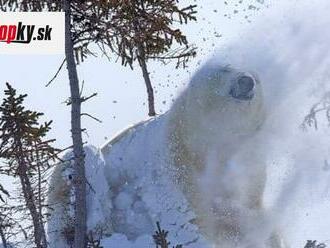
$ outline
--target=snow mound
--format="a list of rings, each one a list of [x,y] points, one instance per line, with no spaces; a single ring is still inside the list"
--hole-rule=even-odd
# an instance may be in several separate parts
[[[125,135],[119,135],[117,140],[105,145],[101,150],[102,158],[106,166],[104,171],[111,193],[111,199],[113,203],[111,217],[114,233],[118,233],[105,242],[116,242],[111,239],[121,239],[123,243],[130,243],[135,247],[150,247],[151,236],[156,229],[156,222],[159,222],[162,228],[169,231],[168,239],[174,244],[181,244],[188,248],[199,247],[206,247],[197,227],[191,223],[195,216],[192,210],[189,208],[188,203],[171,176],[171,169],[168,162],[168,148],[165,141],[165,133],[159,133],[159,130],[167,130],[161,126],[166,124],[166,115],[164,115],[136,126],[124,131]],[[146,140],[154,142],[145,143]],[[144,151],[148,151],[147,155]]]

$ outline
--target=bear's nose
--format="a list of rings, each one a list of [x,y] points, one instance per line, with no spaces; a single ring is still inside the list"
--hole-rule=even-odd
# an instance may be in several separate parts
[[[253,91],[254,85],[254,80],[250,77],[247,76],[243,76],[239,78],[238,81],[239,90],[241,94],[245,95],[251,91],[252,89]]]
[[[248,100],[252,99],[253,95],[253,91],[255,83],[253,78],[249,76],[244,75],[239,77],[236,82],[232,88],[230,92],[230,95],[235,98],[241,100]]]

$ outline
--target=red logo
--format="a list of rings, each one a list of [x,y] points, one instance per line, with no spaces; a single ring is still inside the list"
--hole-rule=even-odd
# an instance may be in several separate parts
[[[20,22],[16,25],[0,25],[0,42],[12,43],[24,43],[29,44],[32,40],[45,41],[50,41],[51,39],[51,35],[52,29],[48,24],[47,26],[36,29],[35,25],[25,25],[21,22]],[[36,34],[35,34],[34,30],[37,30]]]

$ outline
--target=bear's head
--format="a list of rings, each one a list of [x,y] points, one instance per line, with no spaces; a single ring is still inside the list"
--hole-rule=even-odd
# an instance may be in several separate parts
[[[207,64],[195,74],[191,80],[189,85],[177,100],[169,113],[170,117],[170,129],[169,133],[173,146],[172,148],[180,154],[175,164],[180,164],[187,165],[203,159],[207,152],[214,149],[219,151],[224,156],[230,156],[246,138],[254,134],[261,125],[264,120],[264,113],[262,91],[261,84],[257,76],[251,73],[242,71],[226,66],[222,66],[214,64]]]

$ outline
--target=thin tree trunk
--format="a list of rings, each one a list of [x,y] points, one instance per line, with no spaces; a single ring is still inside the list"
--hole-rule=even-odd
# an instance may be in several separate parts
[[[43,210],[42,205],[42,184],[41,186],[42,180],[40,166],[42,165],[38,162],[37,166],[38,176],[38,183],[37,181],[38,187],[38,208],[40,220],[41,223],[43,223],[43,213],[42,208]]]
[[[87,218],[86,203],[86,183],[84,159],[84,154],[81,129],[81,100],[77,70],[74,55],[73,44],[71,34],[71,17],[70,0],[63,0],[65,15],[65,52],[69,77],[71,100],[71,130],[73,143],[74,163],[74,178],[73,178],[75,197],[75,225],[74,244],[74,248],[85,248],[87,244],[86,239],[87,227],[86,222]]]
[[[0,218],[0,235],[2,243],[3,248],[8,248],[7,242],[4,231],[2,224],[2,220]]]
[[[42,163],[40,163],[39,153],[37,151],[36,155],[37,165],[38,178],[37,182],[38,192],[37,190],[38,199],[38,209],[40,221],[43,225],[43,210],[42,193],[42,180],[41,169]],[[39,147],[35,146],[36,151],[39,149],[37,148]]]
[[[153,89],[150,78],[146,63],[145,54],[144,50],[142,46],[139,46],[139,54],[138,58],[140,66],[142,70],[143,76],[145,83],[147,91],[148,97],[148,108],[149,112],[148,115],[150,116],[154,116],[156,115],[154,103],[154,94]]]
[[[25,197],[26,205],[31,215],[33,224],[34,231],[34,235],[35,243],[37,248],[45,248],[48,246],[47,245],[44,226],[42,222],[40,222],[40,217],[35,204],[35,199],[33,190],[29,178],[28,179],[26,164],[25,166],[24,162],[20,164],[19,172],[19,176],[22,188],[24,199]]]
[[[42,187],[41,182],[42,184],[42,179],[40,167],[41,166],[43,165],[39,164],[37,165],[38,169],[38,209],[38,213],[39,221],[41,229],[42,235],[42,244],[44,244],[44,247],[47,247],[48,243],[47,244],[47,239],[46,235],[45,228],[43,220],[43,210],[42,193]]]

